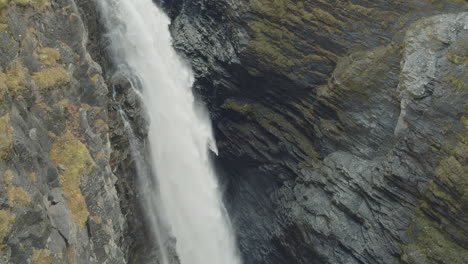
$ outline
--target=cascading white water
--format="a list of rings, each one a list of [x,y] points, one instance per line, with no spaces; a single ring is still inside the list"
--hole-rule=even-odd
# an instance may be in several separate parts
[[[142,99],[148,113],[150,123],[149,136],[153,173],[156,177],[158,189],[145,198],[145,209],[151,214],[161,214],[156,217],[150,215],[153,231],[164,229],[176,239],[176,251],[181,264],[239,264],[240,260],[236,253],[235,241],[221,199],[215,173],[209,158],[209,147],[216,151],[209,119],[206,112],[197,107],[191,90],[193,75],[189,67],[181,61],[172,46],[172,41],[169,29],[170,19],[150,0],[98,0],[108,31],[108,35],[114,59],[117,64],[124,64],[136,74],[142,89]],[[169,263],[164,247],[160,244],[162,253],[160,261],[165,264]],[[143,178],[142,186],[154,186]],[[165,225],[161,224],[161,217]]]

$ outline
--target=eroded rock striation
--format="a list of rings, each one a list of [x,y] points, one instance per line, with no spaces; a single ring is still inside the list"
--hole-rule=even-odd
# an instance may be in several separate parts
[[[107,107],[108,101],[108,89],[103,77],[101,67],[91,57],[86,47],[88,37],[86,29],[75,2],[71,0],[56,1],[42,0],[21,1],[7,0],[0,3],[0,175],[0,263],[31,263],[36,264],[65,263],[128,263],[125,248],[121,246],[126,224],[115,186],[117,178],[111,170],[110,159],[112,150],[110,145]]]
[[[220,156],[216,159],[224,174],[227,192],[226,199],[238,234],[240,249],[246,263],[463,263],[468,260],[466,184],[468,180],[466,149],[467,79],[466,54],[468,26],[465,1],[212,1],[192,1],[175,0],[163,2],[174,20],[172,27],[176,47],[188,57],[198,77],[195,88],[207,103],[215,123]]]
[[[174,45],[191,63],[197,78],[193,89],[208,106],[215,125],[219,156],[215,157],[226,193],[226,201],[238,238],[240,251],[246,264],[321,263],[440,263],[455,264],[468,262],[467,198],[468,60],[468,4],[463,0],[352,0],[293,1],[289,0],[167,0],[158,2],[171,16]],[[155,263],[158,254],[148,240],[128,134],[119,111],[123,111],[132,127],[144,158],[147,125],[138,97],[130,87],[128,79],[131,74],[111,63],[95,0],[0,0],[0,263]]]

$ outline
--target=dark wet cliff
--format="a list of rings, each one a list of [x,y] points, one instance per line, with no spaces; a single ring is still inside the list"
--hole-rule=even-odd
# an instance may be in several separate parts
[[[220,154],[217,160],[226,182],[226,198],[238,235],[241,251],[246,263],[466,263],[468,258],[467,207],[467,91],[468,5],[465,1],[338,1],[262,1],[192,1],[174,0],[163,2],[174,21],[172,28],[176,46],[190,60],[197,75],[195,89],[208,104],[214,121]]]
[[[225,190],[225,198],[238,238],[240,250],[246,264],[341,263],[453,263],[468,263],[468,174],[467,170],[468,88],[468,4],[463,0],[310,0],[167,0],[159,2],[171,16],[174,45],[192,65],[197,77],[194,90],[208,105],[214,124],[219,150],[216,160]],[[96,7],[97,0],[0,0],[0,263],[24,264],[81,263],[156,263],[157,254],[148,239],[137,187],[134,161],[130,153],[127,135],[117,110],[122,106],[144,147],[146,127],[140,104],[125,78],[116,73],[108,57],[106,40]]]

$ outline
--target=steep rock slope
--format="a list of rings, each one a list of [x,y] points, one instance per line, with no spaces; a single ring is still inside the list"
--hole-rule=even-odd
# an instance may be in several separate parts
[[[187,56],[197,75],[195,88],[207,103],[215,123],[220,155],[217,159],[227,185],[226,199],[238,234],[240,248],[246,263],[466,263],[468,254],[466,193],[467,175],[466,142],[467,81],[466,54],[468,26],[466,1],[364,1],[291,1],[287,0],[269,1],[258,0],[246,1],[193,1],[173,0],[162,3],[173,19],[172,29],[176,47]]]
[[[87,33],[74,0],[1,0],[0,5],[0,230],[0,263],[36,264],[65,263],[126,263],[125,248],[122,244],[126,222],[121,210],[115,186],[117,179],[111,170],[110,162],[111,152],[107,111],[108,91],[103,79],[101,67],[92,60],[85,46],[87,42]]]

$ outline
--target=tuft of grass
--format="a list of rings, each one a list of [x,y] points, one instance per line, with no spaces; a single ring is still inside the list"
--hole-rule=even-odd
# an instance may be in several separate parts
[[[46,48],[40,48],[36,50],[34,54],[38,59],[38,60],[47,65],[53,66],[54,65],[55,65],[60,58],[60,54],[58,50],[54,48],[44,47]]]
[[[10,119],[9,114],[7,114],[1,117],[0,118],[0,158],[1,160],[5,160],[8,156],[11,151],[13,140],[13,129],[10,125]]]
[[[86,203],[80,188],[81,179],[86,175],[92,171],[93,163],[92,159],[86,146],[68,130],[64,135],[55,138],[55,141],[50,151],[49,156],[56,166],[60,166],[64,167],[64,171],[60,173],[60,181],[63,185],[62,188],[66,196],[75,222],[83,226],[87,220],[89,213],[87,209]]]
[[[6,194],[8,202],[9,207],[22,206],[29,206],[31,203],[31,198],[29,194],[23,189],[22,188],[11,185],[10,185],[6,187]]]
[[[57,67],[47,68],[42,70],[38,72],[33,73],[32,79],[34,80],[37,86],[41,89],[47,89],[52,88],[63,85],[70,84],[71,80],[70,74],[61,66],[55,66]]]

